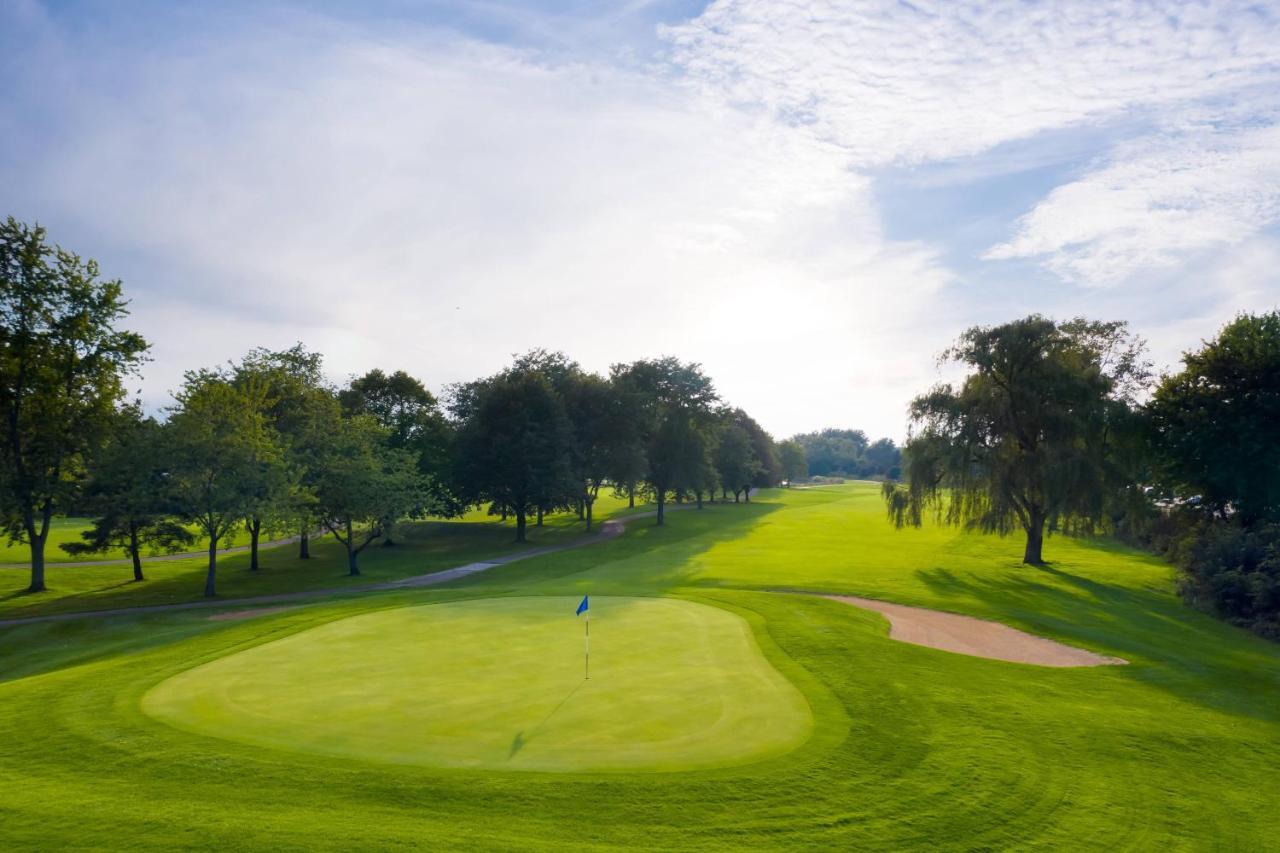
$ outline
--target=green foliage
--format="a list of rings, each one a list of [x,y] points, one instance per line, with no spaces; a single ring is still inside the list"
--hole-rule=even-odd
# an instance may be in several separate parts
[[[805,451],[808,474],[821,477],[840,476],[855,478],[883,477],[896,480],[900,473],[901,453],[891,438],[882,438],[870,443],[864,431],[828,428],[821,431],[798,435],[791,439]]]
[[[47,243],[45,229],[24,225],[11,217],[0,224],[0,430],[0,508],[5,531],[13,542],[24,539],[31,547],[31,591],[44,590],[44,548],[54,512],[69,508],[86,480],[85,458],[106,439],[118,405],[126,393],[122,381],[143,361],[148,344],[138,335],[115,327],[127,313],[119,280],[100,280],[97,263]]]
[[[1167,492],[1182,499],[1195,498],[1199,505],[1218,514],[1237,513],[1245,526],[1262,521],[1280,521],[1280,311],[1256,315],[1243,314],[1223,328],[1216,338],[1183,357],[1183,370],[1162,379],[1148,407],[1156,478]]]
[[[184,520],[197,525],[209,542],[209,557],[205,588],[206,597],[216,595],[216,550],[219,542],[236,524],[260,509],[287,486],[289,475],[278,433],[266,418],[260,386],[247,391],[219,376],[206,371],[189,373],[165,429],[167,454],[175,509]]]
[[[612,366],[611,376],[620,393],[630,401],[645,449],[647,481],[657,503],[657,525],[664,524],[666,497],[673,492],[698,492],[708,489],[716,478],[711,456],[715,425],[713,406],[718,400],[713,384],[698,364],[681,362],[671,357]]]
[[[172,518],[173,506],[170,493],[168,461],[163,442],[163,429],[153,418],[143,417],[138,406],[125,406],[118,414],[109,438],[90,458],[90,474],[80,504],[96,513],[93,525],[82,534],[82,541],[61,544],[62,549],[73,556],[82,556],[120,548],[131,558],[135,581],[144,580],[140,554],[145,549],[174,553],[191,546],[195,540],[190,531]]]
[[[403,448],[390,446],[387,432],[372,416],[359,414],[339,421],[320,451],[314,478],[316,510],[323,523],[347,550],[349,574],[359,576],[358,555],[373,541],[388,534],[387,525],[425,503],[429,484],[419,470],[414,454]]]
[[[970,328],[943,357],[966,366],[972,371],[958,388],[944,383],[912,401],[913,436],[907,445],[909,485],[902,489],[887,483],[883,489],[892,521],[918,526],[929,508],[939,520],[1003,535],[1020,528],[1027,534],[1024,562],[1041,564],[1043,531],[1089,532],[1104,520],[1108,495],[1120,491],[1129,482],[1116,450],[1116,432],[1132,419],[1131,403],[1134,391],[1146,377],[1142,343],[1128,334],[1124,323],[1094,323],[1079,319],[1059,324],[1036,315],[999,326]]]
[[[538,370],[514,370],[455,389],[453,410],[458,420],[458,481],[469,503],[487,502],[516,515],[516,541],[525,541],[527,515],[555,506],[563,496],[580,494],[574,466],[573,426],[565,411],[564,403],[548,376]]]
[[[782,475],[790,485],[809,477],[809,470],[806,453],[803,445],[796,440],[792,439],[778,443],[779,462],[781,467]]]

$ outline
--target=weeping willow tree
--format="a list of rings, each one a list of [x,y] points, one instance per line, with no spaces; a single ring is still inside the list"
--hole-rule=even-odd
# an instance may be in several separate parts
[[[1077,319],[1061,323],[1035,315],[1003,325],[968,329],[940,360],[963,365],[970,371],[959,385],[940,384],[913,401],[910,408],[911,436],[904,449],[906,485],[885,483],[884,494],[890,519],[898,526],[919,526],[925,518],[1003,535],[1022,530],[1026,537],[1024,563],[1041,565],[1045,532],[1089,533],[1103,522],[1111,496],[1129,482],[1123,438],[1133,420],[1135,398],[1150,375],[1142,342],[1130,334],[1123,322],[1100,323]]]

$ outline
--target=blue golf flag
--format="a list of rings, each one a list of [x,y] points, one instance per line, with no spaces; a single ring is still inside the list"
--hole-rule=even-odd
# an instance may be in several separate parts
[[[575,613],[575,616],[581,615],[584,612],[588,610],[588,595],[584,595],[584,597],[578,607]]]

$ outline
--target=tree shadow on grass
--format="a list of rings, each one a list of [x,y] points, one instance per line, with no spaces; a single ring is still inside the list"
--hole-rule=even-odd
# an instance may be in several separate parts
[[[646,518],[628,520],[625,535],[591,547],[544,555],[462,578],[447,586],[453,589],[482,590],[487,594],[520,593],[544,595],[574,594],[584,592],[601,595],[660,595],[674,588],[696,584],[701,569],[697,557],[724,542],[742,538],[783,505],[757,499],[749,503],[708,505],[704,510],[690,509],[670,513],[661,528]]]

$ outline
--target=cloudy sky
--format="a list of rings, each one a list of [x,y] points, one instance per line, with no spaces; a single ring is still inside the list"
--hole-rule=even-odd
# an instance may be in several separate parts
[[[1164,367],[1238,311],[1274,308],[1280,300],[1280,2],[835,2],[632,0],[320,3],[49,2],[0,0],[0,213],[47,225],[54,240],[98,260],[133,299],[131,323],[155,344],[141,387],[148,405],[162,406],[186,369],[301,340],[324,353],[335,381],[375,366],[408,369],[433,387],[491,372],[528,347],[562,349],[590,368],[666,353],[701,362],[727,399],[748,409],[778,436],[833,425],[901,438],[907,401],[940,377],[934,356],[966,326],[1036,313],[1129,320]]]

